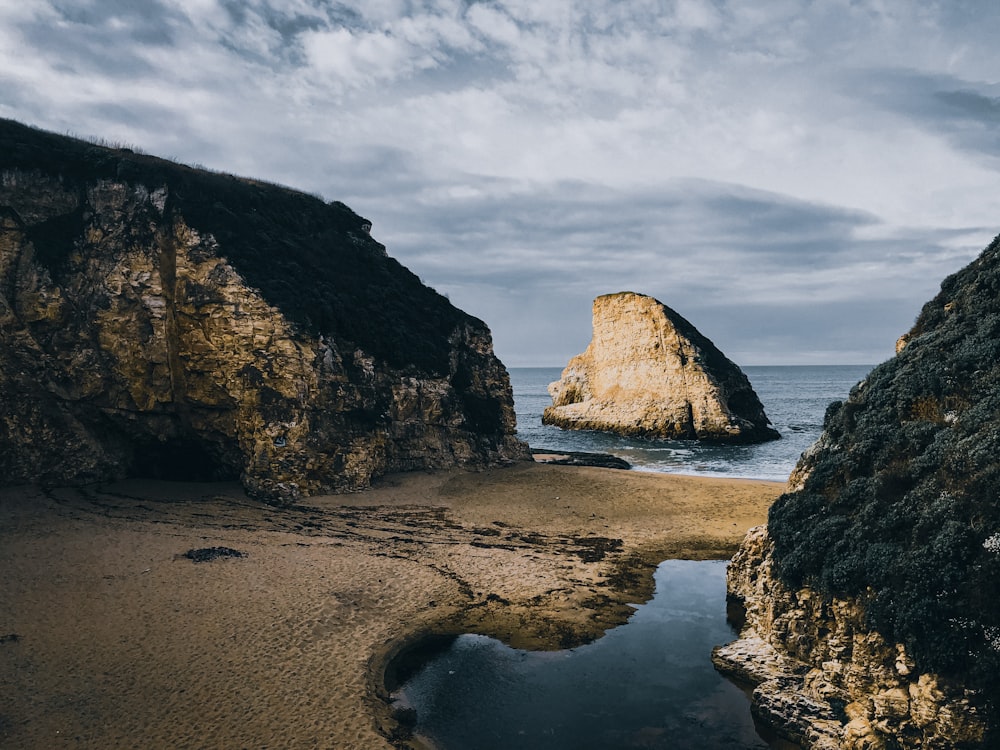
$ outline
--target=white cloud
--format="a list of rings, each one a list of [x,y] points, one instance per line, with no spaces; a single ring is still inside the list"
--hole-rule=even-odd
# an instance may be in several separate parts
[[[406,43],[384,32],[356,32],[343,28],[325,31],[310,31],[301,35],[300,42],[311,64],[321,72],[331,73],[350,85],[363,86],[376,80],[396,77],[411,67]]]
[[[907,0],[640,0],[629,2],[406,0],[252,0],[233,6],[210,0],[152,0],[139,11],[124,3],[44,3],[0,3],[0,113],[51,128],[134,142],[150,152],[294,185],[342,200],[375,221],[375,234],[425,279],[495,326],[508,355],[543,350],[508,327],[510,301],[531,295],[538,273],[545,273],[547,291],[520,308],[547,314],[531,335],[554,341],[571,308],[589,316],[589,297],[619,283],[679,300],[678,309],[720,316],[734,294],[769,315],[818,301],[860,327],[853,349],[885,351],[945,273],[958,269],[992,234],[1000,159],[1000,136],[989,104],[999,96],[993,34],[1000,10],[974,3],[913,4]],[[856,311],[880,299],[907,310],[876,331]],[[759,332],[760,340],[793,342],[801,314],[788,316],[789,335]],[[824,332],[798,333],[812,342]]]
[[[485,5],[476,4],[471,6],[466,17],[471,26],[480,34],[490,40],[511,47],[516,47],[521,39],[521,32],[519,27],[511,18],[501,11]]]
[[[705,0],[677,0],[674,10],[673,20],[681,29],[710,30],[717,28],[720,23],[720,17],[713,5]]]

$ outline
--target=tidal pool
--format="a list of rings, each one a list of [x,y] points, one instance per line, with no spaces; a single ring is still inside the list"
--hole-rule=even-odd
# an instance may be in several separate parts
[[[439,650],[403,684],[394,697],[417,712],[416,733],[441,750],[609,750],[619,748],[659,748],[709,750],[740,750],[795,747],[760,735],[751,716],[747,694],[715,672],[709,657],[713,646],[729,642],[737,635],[726,620],[725,561],[669,561],[656,568],[654,598],[638,607],[628,622],[588,645],[558,652],[531,652],[509,648],[497,640],[477,635],[461,635]]]

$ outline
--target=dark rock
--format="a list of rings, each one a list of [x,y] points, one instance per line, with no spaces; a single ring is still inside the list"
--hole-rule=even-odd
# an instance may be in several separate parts
[[[564,451],[541,448],[531,449],[531,453],[535,461],[539,463],[580,466],[591,466],[626,470],[631,468],[631,464],[625,460],[610,454],[584,452]]]
[[[215,547],[194,549],[189,550],[182,555],[196,563],[207,562],[217,559],[231,557],[241,558],[247,556],[242,552],[228,547],[220,546]]]
[[[317,493],[358,490],[387,472],[459,466],[486,466],[527,458],[527,448],[516,440],[512,395],[506,370],[493,354],[490,332],[484,323],[456,308],[388,255],[369,233],[371,223],[344,206],[279,186],[193,169],[149,156],[96,146],[0,119],[0,483],[73,484],[135,476],[204,481],[240,477],[250,495],[282,504]]]
[[[768,527],[750,532],[729,569],[730,593],[743,599],[749,619],[741,643],[756,637],[812,670],[801,688],[835,708],[842,704],[849,719],[842,738],[845,747],[1000,747],[1000,504],[997,500],[1000,468],[1000,241],[997,237],[975,262],[942,282],[940,294],[924,306],[912,330],[899,339],[896,356],[875,368],[846,398],[828,407],[820,440],[801,457],[784,494],[771,506]]]

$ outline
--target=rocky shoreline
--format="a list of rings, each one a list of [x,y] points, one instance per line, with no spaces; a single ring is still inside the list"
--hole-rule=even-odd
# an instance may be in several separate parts
[[[865,613],[856,600],[825,597],[806,587],[793,592],[781,583],[773,572],[773,545],[764,526],[751,529],[727,571],[730,596],[746,607],[746,622],[738,641],[714,649],[713,662],[721,673],[754,685],[752,707],[755,715],[783,737],[809,750],[878,750],[892,747],[886,737],[906,738],[907,747],[938,748],[983,748],[986,726],[981,697],[935,674],[918,670],[903,644],[890,642],[866,626]]]

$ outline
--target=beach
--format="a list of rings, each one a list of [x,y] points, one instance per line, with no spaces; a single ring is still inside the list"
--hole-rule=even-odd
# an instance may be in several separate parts
[[[553,649],[585,643],[628,618],[629,604],[649,598],[655,565],[667,558],[713,559],[731,556],[748,528],[766,521],[767,507],[785,488],[782,483],[686,476],[526,462],[487,471],[418,472],[387,477],[367,492],[310,498],[293,507],[276,508],[248,499],[238,485],[136,481],[73,489],[12,488],[0,494],[0,747],[390,748],[406,746],[406,730],[394,719],[385,673],[395,657],[429,633],[475,632],[495,636],[516,647]],[[220,547],[242,554],[195,562],[185,552]]]

